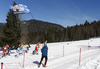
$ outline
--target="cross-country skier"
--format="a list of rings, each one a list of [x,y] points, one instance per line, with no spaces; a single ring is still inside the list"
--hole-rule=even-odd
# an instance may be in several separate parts
[[[15,57],[18,57],[20,53],[20,47],[18,47],[16,51],[16,53]]]
[[[48,53],[48,49],[47,44],[44,44],[44,46],[41,50],[42,54],[41,60],[38,67],[40,67],[41,64],[43,60],[43,58],[45,58],[45,62],[44,67],[48,67],[46,66],[48,57],[47,58]]]
[[[36,44],[35,50],[35,54],[38,55],[38,46]]]
[[[32,43],[29,43],[28,45],[29,49],[31,47],[30,44]]]
[[[4,48],[3,51],[2,57],[6,56],[6,48]]]
[[[7,51],[7,55],[11,56],[10,55],[10,51],[11,53],[10,48],[8,45]]]
[[[2,56],[2,50],[3,50],[1,46],[0,48],[0,59]]]

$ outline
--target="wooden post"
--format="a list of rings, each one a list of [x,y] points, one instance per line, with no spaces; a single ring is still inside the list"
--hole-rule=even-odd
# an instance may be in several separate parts
[[[1,64],[1,69],[3,69],[3,61]]]
[[[79,59],[79,65],[80,67],[81,59],[81,49],[80,47]]]
[[[64,56],[64,45],[63,47],[63,58]]]
[[[23,69],[24,67],[25,57],[25,53],[24,51],[23,62]]]

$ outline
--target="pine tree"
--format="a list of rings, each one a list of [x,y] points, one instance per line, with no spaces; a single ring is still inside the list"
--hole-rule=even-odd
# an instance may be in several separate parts
[[[3,34],[4,36],[2,38],[2,42],[5,44],[14,45],[16,48],[20,43],[21,33],[20,24],[21,22],[18,14],[14,15],[16,14],[12,14],[14,13],[10,11],[12,10],[10,10],[7,15],[7,20],[6,18],[7,23],[5,25],[3,29]],[[14,1],[14,6],[16,4]]]

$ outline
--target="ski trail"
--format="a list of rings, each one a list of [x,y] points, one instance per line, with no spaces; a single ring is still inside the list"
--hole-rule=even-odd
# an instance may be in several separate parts
[[[65,56],[65,57],[61,57],[62,58],[56,59],[56,60],[52,61],[51,62],[48,62],[48,67],[47,67],[48,69],[61,69],[62,68],[62,69],[66,69],[67,68],[67,69],[73,69],[74,66],[74,69],[77,69],[79,67],[79,52],[77,52],[76,54],[72,54],[68,56]],[[100,52],[99,50],[96,49],[96,50],[84,51],[82,53],[81,65],[84,64],[84,62],[85,62],[92,57],[91,56],[96,55],[97,56],[97,54],[99,54]],[[88,52],[84,54],[84,52]],[[92,58],[95,58],[95,56],[93,57]],[[87,55],[87,56],[84,56],[84,55]],[[82,61],[84,61],[83,63]],[[74,55],[72,56],[72,55]],[[59,60],[61,60],[59,61]],[[88,55],[87,55],[88,54]],[[74,59],[73,58],[74,58]],[[70,61],[69,60],[70,60]],[[61,64],[60,64],[61,63]]]

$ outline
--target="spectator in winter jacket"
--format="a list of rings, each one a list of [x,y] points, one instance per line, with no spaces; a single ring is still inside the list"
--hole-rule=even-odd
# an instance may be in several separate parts
[[[43,45],[45,46],[41,49],[42,55],[41,60],[38,67],[40,67],[41,64],[43,60],[43,58],[45,58],[45,62],[44,67],[46,67],[48,56],[47,58],[48,52],[48,48],[46,44]]]

